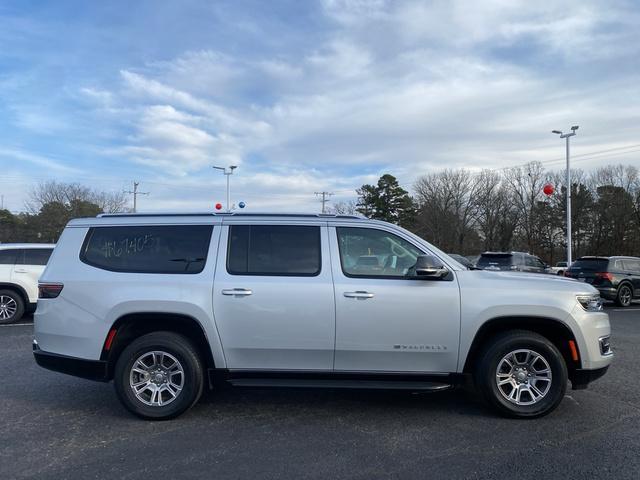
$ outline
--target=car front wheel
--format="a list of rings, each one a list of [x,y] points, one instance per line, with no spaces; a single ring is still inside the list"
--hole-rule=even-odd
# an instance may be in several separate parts
[[[186,337],[172,332],[154,332],[142,336],[133,341],[122,353],[117,361],[114,376],[115,389],[123,405],[134,414],[146,419],[164,420],[177,417],[193,406],[201,396],[203,389],[203,366],[198,352]]]
[[[551,341],[536,333],[527,331],[511,331],[498,336],[486,346],[481,355],[475,374],[476,385],[487,402],[503,415],[521,418],[534,418],[548,414],[556,408],[563,398],[567,384],[567,369],[562,355]]]

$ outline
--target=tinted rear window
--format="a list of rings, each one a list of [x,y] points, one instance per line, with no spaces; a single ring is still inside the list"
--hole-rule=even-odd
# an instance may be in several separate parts
[[[579,259],[572,263],[570,269],[573,270],[598,271],[607,271],[608,266],[609,262],[608,259]]]
[[[110,271],[138,273],[195,274],[203,270],[206,262],[213,225],[176,225],[174,226],[140,226],[96,227],[90,228],[81,253],[81,260],[90,265]]]
[[[12,249],[3,249],[5,250],[0,250],[0,265],[13,265],[15,262],[18,250]]]
[[[239,275],[259,275],[312,276],[319,274],[321,261],[320,228],[315,226],[257,225],[235,225],[230,227],[227,269],[230,274]]]
[[[488,266],[492,265],[499,266],[511,266],[513,259],[513,255],[509,254],[488,255],[482,254],[478,260],[477,265],[480,266]]]
[[[31,249],[24,249],[22,252],[24,253],[18,259],[16,263],[20,264],[29,265],[46,265],[54,249],[48,248],[33,248]]]

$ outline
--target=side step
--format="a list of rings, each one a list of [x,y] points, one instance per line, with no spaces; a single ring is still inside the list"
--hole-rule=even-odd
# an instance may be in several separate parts
[[[361,389],[394,389],[424,391],[442,391],[450,389],[453,385],[446,383],[427,381],[360,380],[352,379],[307,379],[285,378],[232,378],[227,380],[231,385],[239,387],[275,387],[298,388],[338,388]]]

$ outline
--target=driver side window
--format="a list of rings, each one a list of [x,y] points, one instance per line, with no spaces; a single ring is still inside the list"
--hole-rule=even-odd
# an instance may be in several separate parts
[[[418,256],[424,254],[420,250],[405,240],[391,233],[377,229],[350,227],[336,227],[342,269],[345,275],[351,277],[405,277],[409,269],[415,265]]]

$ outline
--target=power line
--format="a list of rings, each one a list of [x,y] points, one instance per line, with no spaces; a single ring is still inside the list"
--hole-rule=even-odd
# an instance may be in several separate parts
[[[133,190],[131,191],[124,191],[124,193],[131,194],[133,195],[133,213],[136,213],[137,209],[137,196],[140,195],[149,195],[149,192],[139,192],[138,190],[139,182],[134,181],[133,184]]]
[[[324,215],[325,211],[325,205],[329,200],[328,196],[329,197],[333,195],[333,193],[324,191],[320,192],[315,192],[313,193],[317,196],[321,196],[323,198],[320,200],[322,204],[322,212]]]

